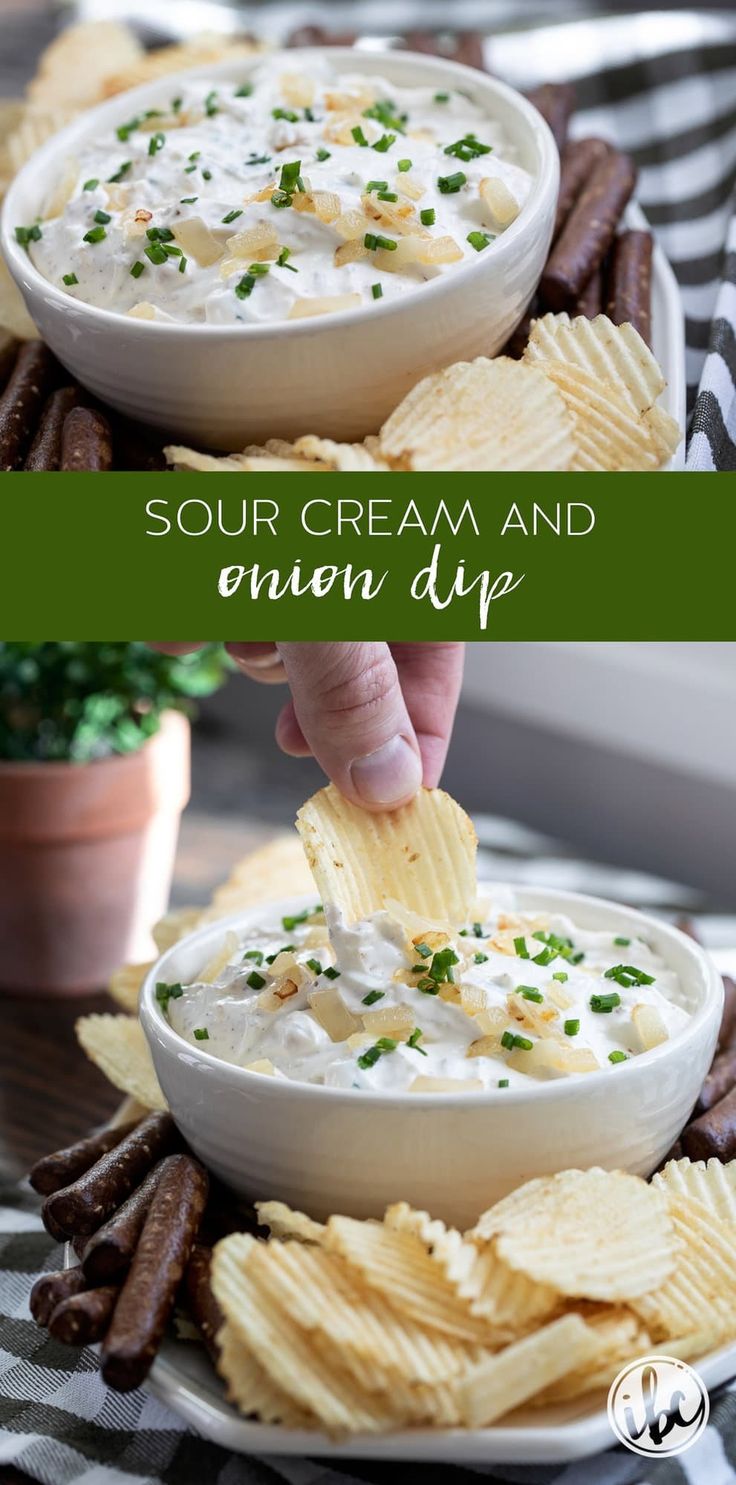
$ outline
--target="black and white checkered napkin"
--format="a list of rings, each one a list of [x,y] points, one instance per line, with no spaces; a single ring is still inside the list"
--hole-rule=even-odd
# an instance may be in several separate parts
[[[60,1267],[61,1251],[42,1229],[37,1200],[26,1186],[0,1192],[0,1479],[3,1464],[13,1464],[42,1485],[280,1485],[438,1485],[469,1485],[478,1474],[513,1485],[736,1485],[736,1382],[712,1399],[711,1424],[696,1445],[682,1457],[648,1464],[620,1448],[565,1467],[456,1466],[345,1460],[343,1467],[318,1460],[235,1456],[190,1432],[181,1420],[142,1390],[126,1395],[114,1394],[102,1383],[92,1351],[59,1346],[35,1326],[28,1309],[29,1290],[40,1273]],[[736,969],[736,918],[700,916],[698,895],[675,883],[582,860],[562,844],[510,821],[484,816],[477,820],[483,878],[593,892],[677,918],[684,911],[694,915],[700,938],[722,954],[731,946]]]

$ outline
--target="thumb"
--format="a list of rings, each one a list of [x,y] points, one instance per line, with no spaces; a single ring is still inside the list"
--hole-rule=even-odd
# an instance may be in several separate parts
[[[347,798],[368,809],[394,808],[412,798],[422,782],[422,765],[417,740],[403,698],[396,668],[387,643],[310,643],[302,642],[277,645],[289,680],[297,722],[316,760]]]

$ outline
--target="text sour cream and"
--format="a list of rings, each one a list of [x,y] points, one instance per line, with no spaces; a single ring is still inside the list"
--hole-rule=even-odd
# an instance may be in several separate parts
[[[416,291],[426,281],[493,249],[495,238],[510,225],[529,196],[531,177],[517,162],[500,126],[460,91],[397,87],[377,77],[335,73],[328,64],[311,61],[306,72],[284,56],[263,63],[241,83],[185,81],[156,109],[135,115],[84,144],[56,185],[40,222],[16,229],[46,279],[90,305],[142,318],[227,324],[279,321],[361,307]]]
[[[156,994],[174,1029],[186,1040],[224,1061],[271,1076],[327,1086],[392,1092],[453,1091],[528,1086],[551,1077],[580,1076],[604,1068],[614,1077],[620,1064],[677,1034],[687,1023],[678,977],[644,939],[582,928],[563,915],[524,915],[488,907],[481,920],[454,930],[417,924],[403,909],[382,911],[349,927],[331,906],[286,919],[268,910],[241,943],[232,933],[198,981],[185,986],[160,984]]]

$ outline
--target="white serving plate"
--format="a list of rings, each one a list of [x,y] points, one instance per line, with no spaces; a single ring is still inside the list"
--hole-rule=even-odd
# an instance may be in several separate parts
[[[495,1426],[477,1430],[406,1430],[387,1435],[358,1435],[336,1441],[321,1433],[266,1425],[243,1418],[226,1401],[223,1387],[202,1345],[170,1339],[164,1343],[146,1383],[149,1390],[203,1436],[231,1451],[254,1455],[311,1456],[334,1459],[353,1458],[457,1464],[554,1464],[585,1458],[612,1447],[616,1442],[609,1423],[604,1392],[556,1407],[519,1409]],[[710,1391],[736,1375],[736,1342],[698,1361],[695,1367]]]

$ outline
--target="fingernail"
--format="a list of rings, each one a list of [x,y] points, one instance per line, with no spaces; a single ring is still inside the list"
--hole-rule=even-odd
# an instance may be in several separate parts
[[[274,647],[273,649],[259,656],[238,656],[234,657],[237,662],[250,669],[267,669],[272,668],[280,664],[280,655]]]
[[[421,761],[415,751],[404,737],[396,736],[380,748],[354,761],[350,770],[353,785],[357,793],[366,804],[390,806],[410,797],[419,789],[422,779]]]

